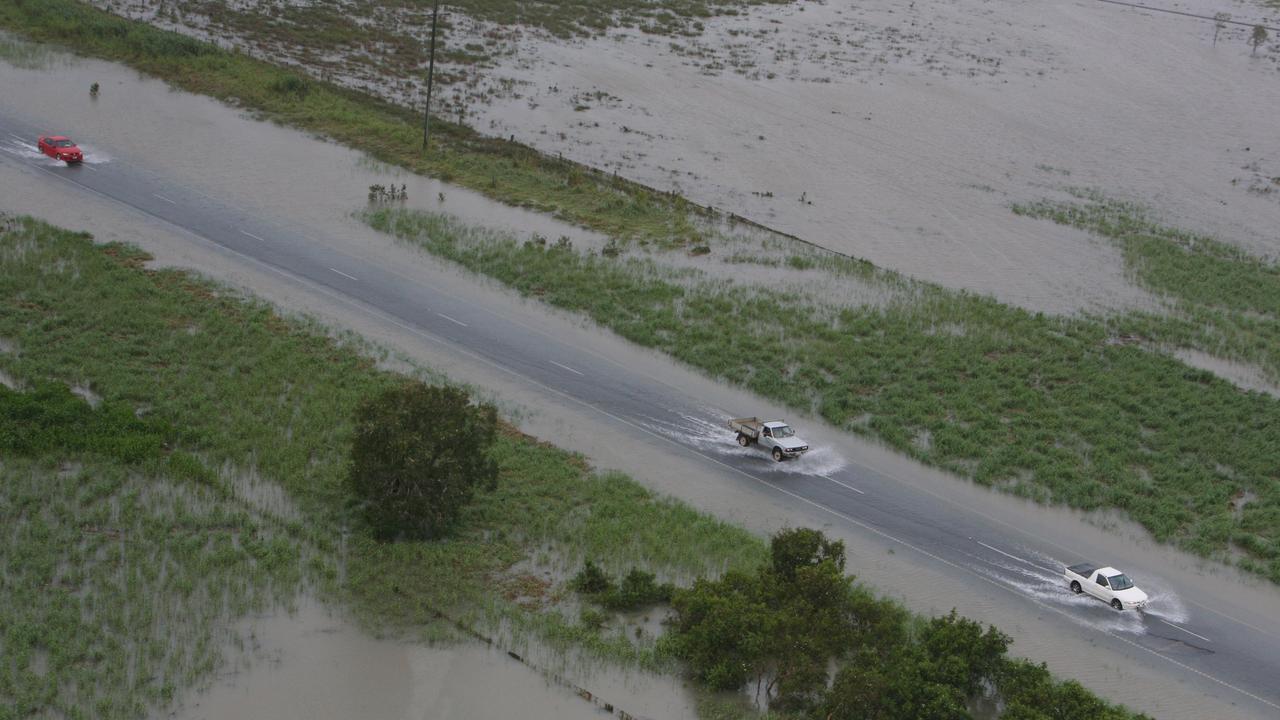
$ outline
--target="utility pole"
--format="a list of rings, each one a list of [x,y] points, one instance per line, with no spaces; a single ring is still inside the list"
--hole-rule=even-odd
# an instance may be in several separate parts
[[[427,152],[429,131],[430,102],[432,94],[434,63],[439,7],[439,0],[434,0],[431,27],[426,99],[424,110],[423,141],[422,148],[423,152]]]

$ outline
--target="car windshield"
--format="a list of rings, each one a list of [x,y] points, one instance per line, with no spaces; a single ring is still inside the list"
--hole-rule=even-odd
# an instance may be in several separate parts
[[[1108,579],[1113,590],[1120,591],[1132,588],[1134,585],[1132,581],[1124,574],[1118,574],[1120,575],[1110,576]]]
[[[58,139],[60,140],[55,140],[51,143],[56,147],[62,148],[73,147],[74,143],[68,139]]]
[[[772,435],[776,438],[785,438],[794,436],[794,431],[789,426],[784,425],[772,428]]]

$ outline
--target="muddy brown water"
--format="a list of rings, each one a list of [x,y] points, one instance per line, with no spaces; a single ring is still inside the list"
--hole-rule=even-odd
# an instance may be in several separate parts
[[[593,701],[582,698],[573,686],[560,683],[495,647],[472,641],[426,643],[371,637],[317,601],[305,597],[293,610],[241,622],[240,635],[249,638],[249,650],[238,672],[226,673],[202,691],[192,693],[164,717],[179,720],[214,720],[224,718],[271,718],[279,720],[397,720],[406,719],[470,720],[474,718],[562,718],[566,720],[598,719],[612,716]],[[674,683],[661,678],[638,677],[624,683],[596,677],[593,693],[638,717],[695,718],[688,694]]]
[[[738,390],[713,383],[653,353],[638,350],[573,318],[541,308],[489,283],[479,282],[373,233],[348,215],[362,203],[367,185],[399,176],[366,163],[358,154],[286,129],[253,121],[215,102],[177,92],[116,65],[84,61],[43,70],[24,70],[0,63],[4,110],[34,120],[60,119],[64,131],[80,136],[98,161],[139,163],[169,179],[284,223],[314,230],[320,240],[418,275],[470,301],[484,304],[578,349],[612,358],[664,381],[717,409],[789,417],[813,445],[828,448],[827,463],[858,463],[999,522],[1122,564],[1139,559],[1187,598],[1213,598],[1216,606],[1259,618],[1280,614],[1280,592],[1228,569],[1191,558],[1151,542],[1144,532],[1120,519],[1039,507],[982,490]],[[0,161],[0,210],[26,212],[111,240],[134,241],[155,254],[160,263],[193,268],[251,291],[291,312],[308,313],[336,327],[354,330],[414,361],[480,387],[516,409],[523,429],[564,447],[583,452],[599,466],[620,469],[649,486],[759,533],[800,525],[823,528],[848,542],[851,572],[919,612],[945,612],[952,607],[983,622],[994,622],[1015,638],[1014,652],[1048,663],[1054,672],[1079,679],[1095,691],[1163,718],[1239,717],[1241,711],[1220,693],[1182,685],[1118,652],[1100,649],[1084,635],[1045,633],[1043,616],[1024,602],[950,576],[916,557],[842,525],[820,511],[787,503],[762,488],[710,479],[705,464],[682,454],[655,452],[653,443],[603,424],[580,405],[474,361],[450,349],[311,289],[287,283],[198,239],[121,206],[77,191],[25,165]],[[430,206],[436,189],[465,221],[503,225],[525,233],[532,226],[550,237],[580,231],[430,181],[409,179],[411,201]],[[262,664],[231,680],[256,695],[297,696],[287,683],[257,683]],[[389,692],[380,677],[349,684],[349,695],[374,702]],[[155,146],[188,147],[197,159],[168,159],[151,151]],[[395,673],[398,697],[412,697],[417,675]],[[98,103],[89,105],[87,85],[95,80],[104,86]],[[335,645],[336,664],[346,651]]]
[[[493,69],[452,68],[468,81],[447,91],[475,127],[659,187],[919,278],[983,293],[1035,310],[1066,312],[1152,306],[1151,298],[1126,281],[1117,249],[1080,231],[1011,214],[1010,202],[1062,196],[1065,186],[1096,188],[1111,196],[1145,203],[1172,225],[1215,234],[1265,256],[1279,254],[1280,146],[1271,125],[1280,107],[1280,53],[1274,40],[1252,56],[1245,27],[1229,26],[1216,38],[1210,21],[1092,2],[950,0],[905,5],[897,0],[832,0],[756,7],[735,16],[706,19],[702,36],[670,38],[624,29],[590,40],[560,41],[534,30],[511,33],[455,15],[448,40],[454,46],[501,37]],[[354,56],[355,63],[325,71],[329,76],[408,105],[422,102],[420,78],[378,77],[378,66]],[[1152,0],[1152,5],[1208,16],[1224,10],[1240,21],[1279,23],[1275,9],[1223,0]],[[159,0],[144,0],[123,11],[201,37],[233,41],[225,28],[155,16]],[[297,51],[263,36],[243,45],[252,53],[297,61]],[[402,32],[424,32],[406,17]]]
[[[1097,3],[986,2],[834,2],[761,7],[739,17],[712,20],[703,39],[674,41],[629,31],[579,43],[527,42],[495,72],[515,78],[521,92],[476,105],[477,126],[640,180],[920,278],[984,293],[1036,310],[1064,312],[1146,306],[1150,300],[1126,281],[1116,249],[1070,228],[1012,215],[1010,202],[1059,195],[1065,186],[1083,186],[1151,206],[1158,216],[1179,227],[1212,233],[1267,257],[1280,254],[1280,187],[1268,191],[1258,178],[1280,177],[1280,145],[1271,126],[1280,106],[1276,52],[1251,57],[1242,28],[1230,28],[1212,45],[1212,23]],[[1219,0],[1153,4],[1208,14],[1226,10],[1244,21],[1276,12]],[[735,72],[729,47],[743,50],[752,69]],[[606,92],[614,101],[582,103],[582,94]]]

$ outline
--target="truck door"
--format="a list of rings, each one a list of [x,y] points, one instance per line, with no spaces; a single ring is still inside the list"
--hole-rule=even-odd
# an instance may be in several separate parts
[[[1110,588],[1106,577],[1099,574],[1096,577],[1096,584],[1100,587],[1095,587],[1093,594],[1096,596],[1105,600],[1109,600],[1109,592]]]

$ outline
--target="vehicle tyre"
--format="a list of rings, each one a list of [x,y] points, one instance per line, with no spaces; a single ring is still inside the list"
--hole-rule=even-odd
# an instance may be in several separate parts
[[[1111,602],[1111,606],[1118,611],[1123,611],[1123,606],[1120,600],[1114,598]]]
[[[744,447],[748,447],[750,443],[750,438],[744,434],[739,433],[737,437],[737,441],[740,446]]]
[[[784,458],[782,450],[778,447],[774,447],[772,453],[773,457],[777,462],[781,462]]]
[[[1072,581],[1070,585],[1071,590],[1077,594],[1082,594],[1082,589],[1078,581]]]

